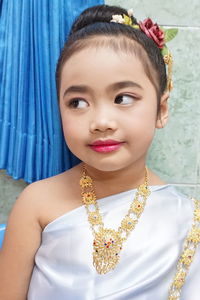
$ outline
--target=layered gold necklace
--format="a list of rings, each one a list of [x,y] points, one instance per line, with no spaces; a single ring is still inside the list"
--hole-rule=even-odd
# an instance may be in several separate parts
[[[92,231],[94,236],[93,247],[93,264],[99,274],[104,274],[115,268],[120,258],[120,253],[122,249],[123,242],[127,240],[128,236],[135,227],[144,209],[146,202],[147,198],[150,194],[150,191],[148,187],[148,175],[147,168],[145,168],[145,182],[139,186],[137,190],[134,198],[127,213],[121,222],[121,225],[116,232],[116,230],[105,228],[99,209],[96,199],[96,195],[94,190],[92,178],[87,175],[85,165],[83,168],[83,173],[80,182],[82,200],[85,205],[88,216],[88,220],[91,226]]]
[[[115,268],[120,259],[119,255],[122,249],[123,242],[126,241],[129,235],[135,227],[145,207],[147,197],[151,194],[148,185],[148,175],[147,168],[145,168],[145,182],[138,187],[135,196],[125,217],[122,219],[121,224],[117,231],[109,228],[105,228],[96,199],[96,196],[93,185],[93,181],[91,177],[87,175],[86,169],[84,165],[83,172],[80,182],[82,200],[85,205],[88,216],[88,220],[90,224],[94,236],[93,247],[93,264],[99,274],[105,274]],[[200,200],[192,199],[194,202],[194,209],[192,227],[185,239],[182,252],[179,257],[177,264],[176,272],[169,290],[168,300],[179,300],[181,295],[181,291],[190,267],[197,249],[197,247],[200,242]]]

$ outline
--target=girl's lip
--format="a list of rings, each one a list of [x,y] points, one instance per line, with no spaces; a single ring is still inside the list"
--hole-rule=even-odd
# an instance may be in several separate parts
[[[97,141],[96,141],[89,145],[92,149],[93,150],[97,152],[106,153],[114,151],[119,149],[123,143],[124,142],[121,142],[113,140],[99,140]]]
[[[110,139],[106,140],[97,140],[91,144],[89,145],[91,146],[95,146],[110,145],[114,145],[121,144],[122,142]]]

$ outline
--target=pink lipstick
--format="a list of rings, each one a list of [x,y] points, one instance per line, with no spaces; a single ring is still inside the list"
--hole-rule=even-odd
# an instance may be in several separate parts
[[[108,139],[110,140],[98,140],[93,143],[89,145],[93,150],[97,152],[106,153],[114,151],[119,149],[123,143],[124,142],[114,141],[116,140],[112,140]]]

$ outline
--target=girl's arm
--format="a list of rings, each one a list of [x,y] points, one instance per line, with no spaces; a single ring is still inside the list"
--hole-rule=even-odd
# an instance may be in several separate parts
[[[34,257],[41,241],[41,228],[38,219],[38,211],[36,203],[38,196],[37,188],[35,188],[35,184],[32,184],[24,190],[16,202],[13,208],[8,221],[5,237],[2,249],[0,251],[0,299],[5,300],[26,300],[30,280],[34,264]]]

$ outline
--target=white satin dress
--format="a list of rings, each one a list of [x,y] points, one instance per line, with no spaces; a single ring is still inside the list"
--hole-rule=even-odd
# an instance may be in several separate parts
[[[93,244],[93,236],[87,218],[85,207],[81,206],[59,217],[45,227],[42,234],[42,243],[35,256],[35,266],[33,271],[28,293],[28,300],[129,300],[168,300],[168,290],[175,274],[176,266],[186,236],[191,227],[193,216],[193,202],[177,191],[171,185],[151,186],[151,194],[147,200],[146,206],[136,226],[124,244],[120,256],[120,261],[114,270],[104,275],[99,275],[93,266],[92,260]],[[117,230],[122,219],[126,214],[135,194],[135,189],[124,192],[97,200],[106,228],[112,228]],[[182,291],[181,300],[200,300],[200,248],[199,246]]]

